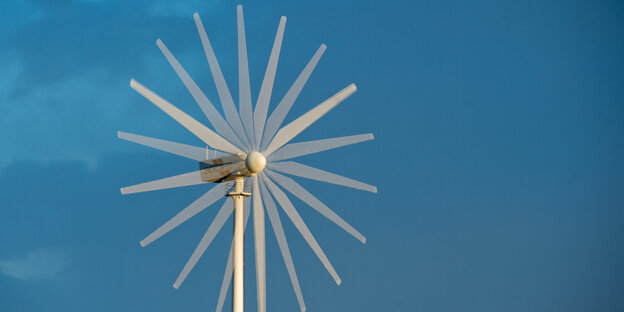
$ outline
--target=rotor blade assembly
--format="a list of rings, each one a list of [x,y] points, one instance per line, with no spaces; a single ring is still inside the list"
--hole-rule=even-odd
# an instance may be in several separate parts
[[[377,187],[290,160],[290,159],[334,149],[375,139],[371,133],[292,143],[293,139],[354,93],[358,88],[352,83],[284,126],[285,119],[319,62],[327,47],[321,44],[272,111],[269,111],[285,29],[286,17],[281,16],[257,98],[252,104],[248,53],[242,4],[236,10],[238,66],[238,110],[226,81],[204,26],[197,12],[192,15],[214,82],[223,114],[221,114],[161,39],[156,39],[156,44],[170,65],[207,118],[210,124],[204,125],[134,79],[130,80],[130,86],[208,146],[201,147],[120,131],[116,135],[121,139],[199,162],[199,170],[120,188],[122,195],[168,189],[215,182],[214,186],[140,241],[140,245],[145,247],[223,198],[228,197],[217,212],[174,282],[173,287],[177,290],[187,278],[230,217],[234,213],[234,235],[230,248],[216,308],[216,312],[222,312],[230,285],[233,285],[233,310],[242,311],[244,304],[244,234],[249,217],[253,215],[257,308],[258,312],[266,312],[266,211],[301,311],[306,311],[306,307],[278,207],[285,213],[337,285],[341,284],[340,277],[286,193],[290,193],[364,244],[367,238],[291,177],[295,176],[377,193]],[[234,181],[225,188],[220,183]]]

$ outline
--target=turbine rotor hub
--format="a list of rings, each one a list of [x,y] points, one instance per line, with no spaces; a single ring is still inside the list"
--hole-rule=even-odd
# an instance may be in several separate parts
[[[246,159],[245,162],[246,167],[250,172],[254,173],[258,173],[264,169],[266,165],[266,158],[260,153],[255,151],[248,154]]]

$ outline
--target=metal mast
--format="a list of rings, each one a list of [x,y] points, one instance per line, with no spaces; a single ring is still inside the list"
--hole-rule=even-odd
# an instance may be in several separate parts
[[[234,206],[234,226],[233,249],[233,312],[244,312],[244,270],[243,272],[244,261],[244,198],[252,195],[248,192],[244,192],[244,187],[245,183],[243,177],[237,177],[232,191],[226,195],[233,198]]]

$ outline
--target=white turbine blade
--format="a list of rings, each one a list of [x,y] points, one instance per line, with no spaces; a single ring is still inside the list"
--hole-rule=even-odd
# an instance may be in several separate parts
[[[265,246],[265,222],[264,211],[258,181],[258,177],[257,175],[253,177],[252,198],[253,202],[254,234],[256,262],[257,297],[258,311],[261,312],[265,312],[266,308],[266,279]]]
[[[199,170],[183,174],[165,178],[134,185],[130,186],[124,187],[120,189],[122,194],[130,194],[150,191],[174,188],[187,186],[200,184],[207,182],[202,181]]]
[[[341,285],[341,280],[328,259],[320,247],[310,231],[284,192],[276,185],[265,175],[263,175],[263,180],[272,194],[286,213],[296,227],[322,263],[338,285]]]
[[[239,111],[242,122],[248,138],[252,143],[254,140],[254,130],[252,112],[251,94],[250,87],[249,70],[247,52],[243,10],[242,5],[237,5],[237,19],[238,41],[238,54],[239,76]]]
[[[233,274],[233,242],[232,242],[227,262],[223,280],[217,305],[216,312],[221,312],[222,311],[226,296],[229,289],[230,284]],[[245,201],[244,221],[244,228],[246,228],[250,212],[250,208],[249,201]]]
[[[203,92],[185,70],[160,39],[158,39],[157,44],[161,51],[193,97],[209,120],[212,125],[219,134],[224,136],[228,140],[239,147],[239,148],[244,146],[243,144],[213,105]]]
[[[275,109],[268,118],[262,138],[261,149],[265,149],[279,128],[308,79],[318,63],[326,48],[326,45],[322,44],[307,64]]]
[[[198,161],[202,161],[205,160],[206,152],[205,148],[198,147],[175,142],[153,138],[145,136],[118,131],[118,137],[124,140],[150,147],[156,149],[187,158]]]
[[[270,178],[314,209],[363,243],[366,243],[366,239],[363,235],[344,220],[319,200],[300,185],[290,178],[266,169],[265,172]]]
[[[271,162],[267,163],[267,167],[276,171],[315,180],[344,186],[356,189],[377,193],[377,188],[374,186],[348,178],[315,168],[291,161],[284,162]]]
[[[173,286],[177,290],[181,284],[186,278],[215,237],[218,233],[233,211],[233,205],[232,201],[227,199],[215,217],[201,240],[176,280]]]
[[[320,152],[341,147],[374,139],[373,134],[365,134],[341,137],[297,143],[293,143],[287,144],[283,147],[270,155],[266,160],[275,161],[293,158],[301,156]]]
[[[268,107],[270,100],[274,82],[284,32],[286,20],[286,17],[282,16],[278,28],[264,77],[257,103],[254,112],[255,142],[255,148],[260,148],[259,144],[261,139],[267,117]]]
[[[243,129],[241,121],[221,70],[218,62],[198,13],[193,14],[203,47],[211,70],[226,119],[236,134],[250,147],[249,142]]]
[[[177,214],[177,215],[172,218],[140,242],[141,246],[144,247],[170,231],[179,225],[203,210],[224,196],[223,188],[217,185],[196,200]]]
[[[281,222],[275,203],[270,196],[267,188],[263,181],[260,181],[260,188],[262,195],[271,224],[278,242],[279,247],[287,269],[295,293],[300,306],[301,311],[305,311],[306,309],[301,290],[294,265]]]
[[[355,84],[351,84],[314,108],[279,130],[266,149],[262,153],[263,155],[268,156],[288,142],[336,106],[345,99],[356,91],[356,87]]]
[[[239,148],[233,145],[214,132],[162,98],[133,79],[131,79],[130,86],[182,125],[212,148],[235,154],[242,152]]]

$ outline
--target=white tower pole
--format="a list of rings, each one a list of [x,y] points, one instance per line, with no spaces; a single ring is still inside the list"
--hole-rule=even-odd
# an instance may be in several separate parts
[[[244,208],[243,202],[245,197],[249,197],[251,194],[244,191],[244,177],[239,177],[235,179],[234,191],[228,193],[227,196],[232,197],[234,202],[234,217],[233,260],[233,312],[244,312],[244,273],[243,269],[244,263]]]

